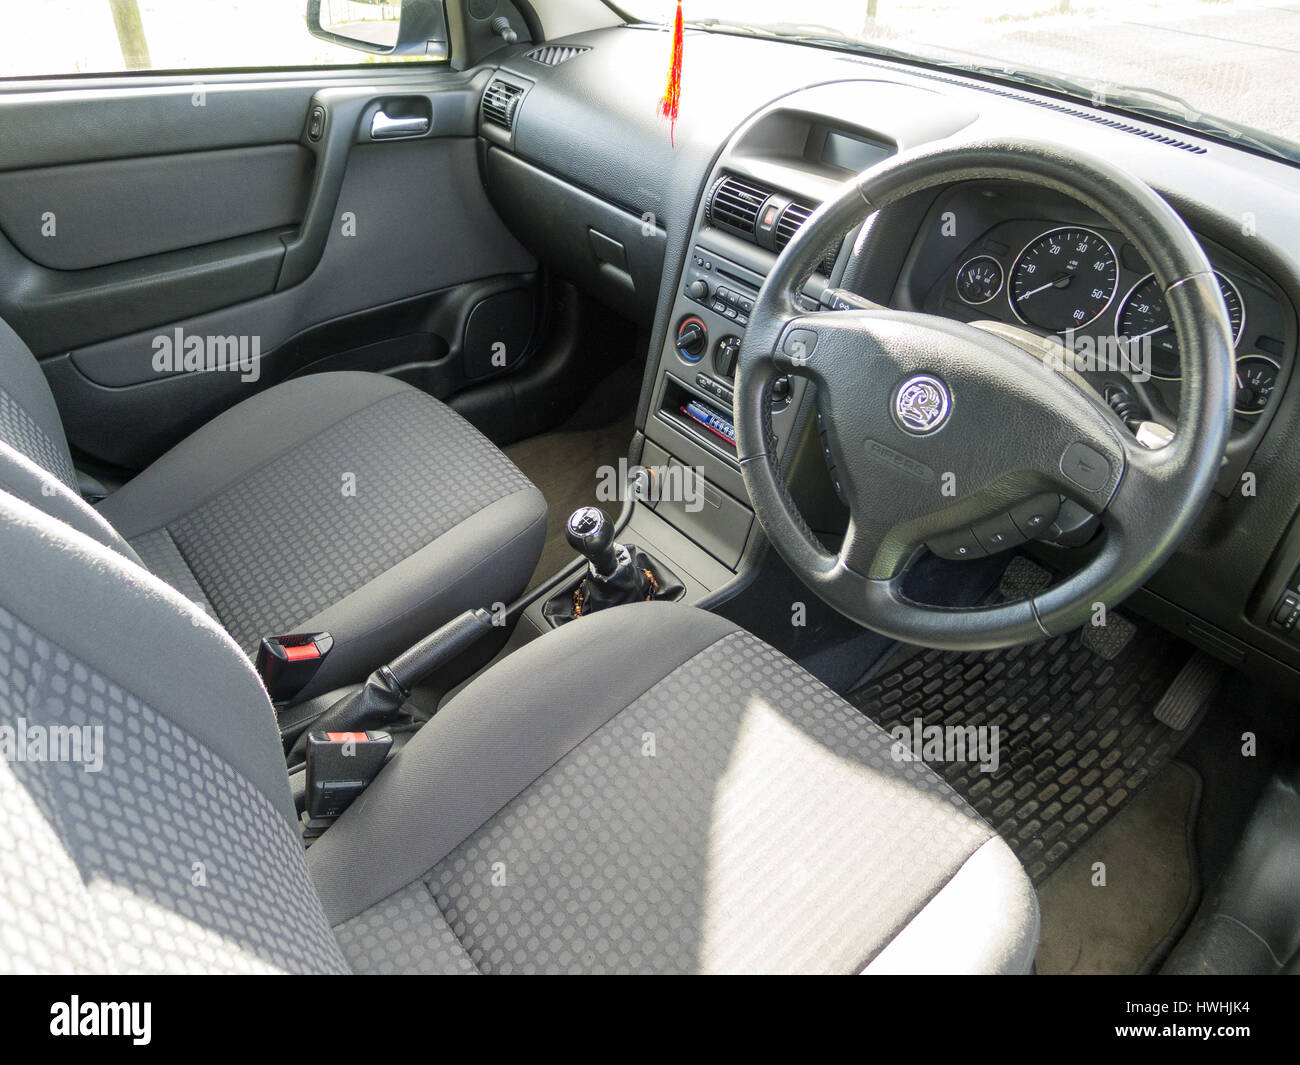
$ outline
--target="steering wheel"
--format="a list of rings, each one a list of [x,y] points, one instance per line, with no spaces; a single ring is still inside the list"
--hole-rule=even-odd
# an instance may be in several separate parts
[[[1066,633],[1086,623],[1096,604],[1115,605],[1144,582],[1176,548],[1212,490],[1228,438],[1234,385],[1233,345],[1222,295],[1203,250],[1176,212],[1144,182],[1111,163],[1057,145],[1029,142],[988,142],[912,149],[864,171],[805,222],[780,256],[758,296],[738,358],[735,411],[740,467],[758,519],[777,552],[814,593],[847,618],[896,639],[947,650],[990,649]],[[1018,344],[1011,328],[994,332],[934,316],[875,307],[805,314],[795,302],[827,247],[871,214],[915,192],[956,181],[1018,180],[1061,192],[1087,205],[1128,237],[1156,275],[1172,318],[1182,363],[1181,404],[1173,440],[1155,451],[1142,446],[1097,393],[1028,331]],[[937,607],[910,600],[903,592],[905,574],[925,545],[1055,493],[1099,516],[1105,539],[1084,567],[1028,599],[972,608]],[[771,419],[771,387],[783,374],[804,378],[814,386],[823,429],[850,516],[842,547],[833,553],[815,536],[796,509],[780,468]]]

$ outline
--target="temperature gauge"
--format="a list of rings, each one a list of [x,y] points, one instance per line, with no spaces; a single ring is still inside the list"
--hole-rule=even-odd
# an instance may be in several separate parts
[[[1237,392],[1234,407],[1238,414],[1255,415],[1261,413],[1267,407],[1277,382],[1280,367],[1272,359],[1258,354],[1252,354],[1238,359],[1236,367]]]
[[[997,260],[987,255],[973,257],[959,268],[956,279],[956,286],[958,294],[963,301],[971,305],[979,305],[989,302],[1001,291],[1004,280],[1003,268]]]

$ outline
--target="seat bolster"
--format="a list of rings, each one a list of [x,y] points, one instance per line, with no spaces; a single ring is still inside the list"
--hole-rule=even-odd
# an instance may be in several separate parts
[[[160,712],[235,768],[274,805],[296,831],[297,821],[272,706],[252,666],[225,631],[177,591],[135,563],[24,502],[0,492],[0,540],[4,545],[4,580],[0,582],[0,605],[58,646],[75,649],[80,661]],[[177,677],[184,677],[184,688],[177,689]]]
[[[700,610],[663,602],[614,608],[574,622],[515,651],[472,682],[423,727],[366,791],[308,851],[308,863],[331,925],[351,918],[423,874],[586,738],[688,660],[738,628],[734,623]]]
[[[415,389],[402,381],[372,373],[350,371],[316,374],[286,382],[251,397],[208,422],[99,504],[98,510],[128,541],[173,522],[287,452],[357,412],[388,397]]]
[[[1010,848],[999,836],[993,836],[968,858],[941,889],[861,971],[867,975],[928,974],[946,975],[987,974],[1024,974],[1032,971],[1039,932],[1038,900],[1028,876]]]
[[[22,444],[16,448],[47,468],[66,484],[75,488],[75,471],[58,408],[44,372],[28,347],[7,323],[0,321],[0,438],[11,445]]]
[[[57,476],[4,442],[0,442],[0,490],[41,510],[138,564],[143,564],[139,556],[100,514]]]
[[[532,573],[546,534],[546,501],[538,490],[530,487],[496,500],[345,598],[293,626],[295,631],[331,633],[336,646],[298,699],[309,699],[348,682],[377,663],[385,662],[457,615],[474,608],[490,609],[504,588],[523,589]]]

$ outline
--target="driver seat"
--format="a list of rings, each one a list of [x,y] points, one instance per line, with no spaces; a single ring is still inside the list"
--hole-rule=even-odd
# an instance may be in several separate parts
[[[729,621],[693,608],[655,603],[609,609],[520,648],[461,691],[392,761],[336,823],[304,853],[272,709],[251,665],[227,632],[195,604],[129,558],[27,503],[0,492],[0,547],[6,562],[0,597],[0,795],[0,971],[75,972],[1025,972],[1032,966],[1039,925],[1031,883],[1005,843],[923,764],[894,759],[890,737],[783,656]]]

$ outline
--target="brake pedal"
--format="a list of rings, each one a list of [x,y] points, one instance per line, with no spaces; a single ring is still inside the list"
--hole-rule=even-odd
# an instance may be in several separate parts
[[[1112,610],[1107,612],[1104,625],[1084,625],[1082,632],[1082,643],[1096,654],[1108,661],[1115,659],[1129,644],[1137,630],[1137,626],[1126,618]]]
[[[1154,713],[1156,719],[1170,728],[1179,731],[1185,730],[1194,720],[1218,687],[1223,671],[1220,663],[1202,651],[1196,651],[1179,672],[1156,706]]]
[[[1000,578],[998,592],[1003,599],[1016,602],[1032,597],[1045,588],[1051,583],[1051,575],[1049,571],[1022,555],[1017,555],[1011,561]]]

